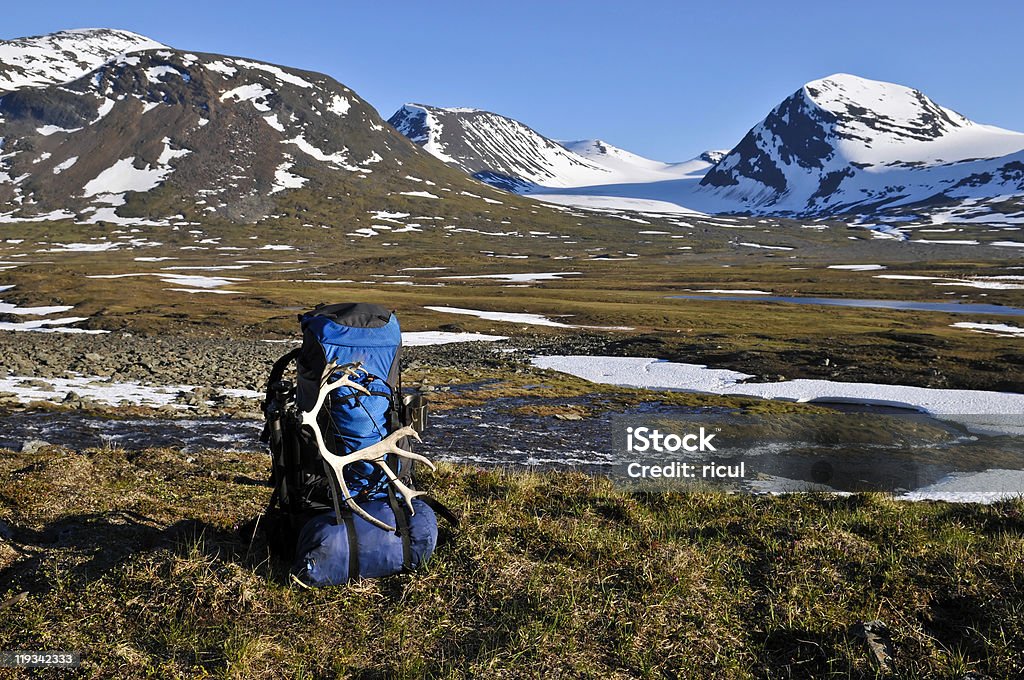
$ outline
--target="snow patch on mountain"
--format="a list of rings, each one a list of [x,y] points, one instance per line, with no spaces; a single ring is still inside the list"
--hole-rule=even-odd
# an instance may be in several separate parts
[[[0,42],[0,91],[11,91],[29,87],[37,87],[70,82],[78,79],[105,63],[129,53],[166,47],[160,43],[138,34],[128,31],[107,29],[79,29],[63,31],[47,35],[22,38]]]
[[[160,185],[170,168],[135,168],[135,157],[130,157],[118,161],[112,166],[104,170],[95,178],[85,185],[83,196],[89,197],[101,194],[116,194],[131,191],[147,191]]]
[[[273,91],[270,90],[257,83],[248,83],[234,88],[223,93],[220,98],[221,102],[231,99],[237,101],[248,101],[252,103],[253,107],[262,112],[268,112],[272,109],[266,104],[266,99],[273,95]]]

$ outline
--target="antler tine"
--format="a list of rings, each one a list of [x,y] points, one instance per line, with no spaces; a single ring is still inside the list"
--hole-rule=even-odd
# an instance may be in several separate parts
[[[408,508],[411,515],[415,515],[415,510],[412,504],[412,500],[416,497],[424,494],[426,492],[413,490],[406,485],[397,476],[384,461],[379,461],[378,464],[385,473],[391,485],[396,489]],[[434,466],[427,461],[427,462],[433,470]]]
[[[360,507],[355,501],[344,479],[343,472],[344,464],[339,462],[339,457],[333,455],[328,453],[325,457],[325,459],[334,471],[345,502],[354,512],[368,522],[380,528],[390,532],[396,531],[396,528],[374,517]]]
[[[380,463],[388,453],[393,453],[401,457],[424,463],[432,469],[436,469],[435,465],[427,458],[419,454],[400,448],[397,442],[401,439],[407,437],[422,441],[419,435],[412,426],[406,426],[397,430],[378,442],[343,456],[346,464],[360,460]]]
[[[418,441],[422,441],[419,435],[413,427],[405,426],[387,436],[379,442],[341,457],[341,466],[360,460],[372,462],[378,465],[384,471],[389,483],[397,490],[402,497],[411,514],[416,514],[412,504],[412,499],[423,494],[408,487],[387,464],[385,458],[387,454],[392,453],[400,457],[420,462],[426,465],[432,470],[436,470],[436,466],[426,457],[404,449],[398,446],[397,442],[404,437],[412,437]]]
[[[366,370],[362,368],[361,362],[355,362],[347,364],[343,364],[339,365],[336,361],[332,360],[325,367],[322,373],[320,382],[321,388],[330,382],[330,378],[335,372],[340,371],[344,373],[346,377],[356,378],[360,373],[367,374]]]

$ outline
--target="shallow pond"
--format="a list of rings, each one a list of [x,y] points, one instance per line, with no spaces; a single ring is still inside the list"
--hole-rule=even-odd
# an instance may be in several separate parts
[[[763,295],[679,294],[667,297],[674,299],[687,299],[700,300],[787,303],[809,305],[871,308],[903,310],[930,311],[963,314],[980,314],[1000,316],[1024,316],[1024,309],[1015,307],[991,304],[956,302],[924,302],[899,300],[851,299],[816,297],[795,297]]]

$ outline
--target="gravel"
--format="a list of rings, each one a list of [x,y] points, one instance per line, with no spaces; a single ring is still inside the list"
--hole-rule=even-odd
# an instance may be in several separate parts
[[[47,379],[98,376],[117,382],[133,382],[152,386],[191,385],[197,389],[179,394],[175,404],[158,408],[158,412],[170,415],[201,415],[224,414],[260,417],[258,399],[222,395],[220,389],[241,389],[262,392],[273,363],[299,343],[268,342],[256,339],[229,339],[192,336],[152,337],[118,333],[100,335],[0,332],[0,377],[15,376],[33,378],[22,384],[48,388]],[[497,342],[476,342],[403,348],[403,370],[425,367],[470,370],[475,369],[505,369],[511,373],[527,370],[529,358],[536,354],[600,354],[608,345],[608,340],[596,335],[569,334],[565,335],[528,335]],[[70,391],[63,400],[64,408],[97,408],[103,405]],[[0,403],[13,407],[18,400],[0,393]]]

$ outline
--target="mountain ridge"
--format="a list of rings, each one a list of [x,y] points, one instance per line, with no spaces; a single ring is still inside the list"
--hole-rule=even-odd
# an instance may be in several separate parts
[[[517,145],[509,130],[522,123],[488,112],[490,118],[505,121],[485,131],[492,137],[501,138],[508,156],[495,158],[495,153],[471,155],[473,144],[464,145],[457,132],[471,125],[460,119],[457,126],[432,126],[435,117],[422,116],[417,127],[419,143],[439,158],[501,188],[568,205],[613,208],[627,205],[661,211],[756,214],[789,217],[882,217],[913,213],[927,217],[938,210],[974,220],[993,213],[998,219],[1024,219],[1024,178],[1021,174],[1024,134],[974,122],[912,88],[841,73],[809,81],[780,103],[728,152],[710,152],[685,163],[661,164],[592,139],[561,143],[571,153],[605,169],[604,173],[560,172],[541,154],[530,155],[539,143]],[[515,170],[532,164],[546,165],[546,176]],[[462,149],[459,160],[445,154],[449,147]],[[418,104],[419,110],[447,111]],[[631,172],[623,172],[623,165],[632,164]],[[484,134],[473,129],[473,138]]]
[[[674,163],[668,163],[643,157],[598,139],[559,141],[547,137],[517,120],[485,110],[465,107],[447,108],[410,103],[400,108],[387,120],[391,125],[439,159],[493,186],[523,194],[542,193],[549,190],[597,185],[665,181],[688,177],[709,167],[721,152],[710,151],[695,159]]]
[[[211,217],[244,222],[281,215],[276,206],[296,191],[328,196],[356,193],[437,197],[421,183],[432,178],[459,184],[462,195],[473,196],[481,184],[549,202],[595,208],[621,208],[659,212],[754,214],[787,217],[877,219],[908,215],[931,219],[995,219],[1024,223],[1024,134],[977,123],[908,87],[841,73],[809,81],[779,103],[729,151],[709,151],[690,161],[667,163],[640,156],[599,139],[556,141],[513,119],[481,109],[406,103],[385,123],[371,105],[330,76],[243,58],[177,50],[139,34],[117,29],[78,29],[0,42],[0,220],[148,221],[185,223]]]
[[[401,193],[415,200],[426,179],[447,191],[481,192],[479,184],[448,168],[385,124],[375,110],[348,87],[325,75],[243,58],[175,49],[134,33],[95,29],[0,43],[0,53],[28,55],[0,66],[0,74],[19,85],[0,95],[0,222],[71,220],[75,222],[183,226],[213,219],[247,224],[277,216],[350,210],[337,204],[339,197],[358,195],[360,202],[383,209]],[[54,44],[62,47],[31,73],[23,66]],[[76,40],[83,41],[78,49],[62,49]]]

